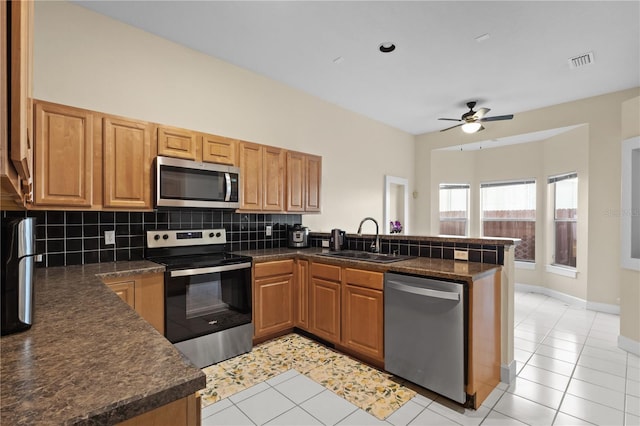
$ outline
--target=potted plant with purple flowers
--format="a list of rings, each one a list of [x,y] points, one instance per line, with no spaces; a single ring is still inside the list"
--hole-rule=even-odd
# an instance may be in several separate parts
[[[390,233],[401,233],[402,231],[402,225],[399,221],[395,220],[397,221],[390,221]]]

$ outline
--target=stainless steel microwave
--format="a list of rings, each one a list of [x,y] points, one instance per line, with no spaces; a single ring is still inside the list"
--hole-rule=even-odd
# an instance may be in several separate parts
[[[208,163],[157,156],[156,161],[156,207],[163,207],[227,208],[232,209],[239,208],[240,169],[236,167],[218,164]]]

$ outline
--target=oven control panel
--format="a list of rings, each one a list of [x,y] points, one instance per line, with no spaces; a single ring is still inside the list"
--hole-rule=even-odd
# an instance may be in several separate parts
[[[163,230],[147,231],[147,248],[177,247],[203,245],[220,244],[227,244],[225,228],[221,229],[209,229],[187,230]]]

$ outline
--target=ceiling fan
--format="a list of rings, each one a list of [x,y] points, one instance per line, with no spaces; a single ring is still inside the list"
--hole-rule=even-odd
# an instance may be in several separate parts
[[[462,130],[466,133],[474,133],[485,129],[484,128],[481,123],[491,121],[509,120],[513,118],[513,114],[489,117],[484,116],[491,110],[488,108],[481,108],[477,111],[472,110],[476,106],[476,101],[471,101],[466,103],[469,111],[463,114],[460,119],[444,118],[439,118],[439,120],[456,121],[463,122],[454,126],[440,130],[441,132],[462,126]]]

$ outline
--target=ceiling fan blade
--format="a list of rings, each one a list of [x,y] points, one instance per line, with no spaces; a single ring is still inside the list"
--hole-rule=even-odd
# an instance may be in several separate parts
[[[490,110],[489,108],[481,108],[474,114],[474,118],[479,119],[483,118]]]
[[[505,115],[489,117],[485,117],[479,120],[479,121],[483,122],[494,121],[509,120],[513,118],[514,117],[513,114],[508,114],[510,115]]]
[[[457,119],[445,118],[439,118],[438,120],[456,121],[461,122],[459,121],[463,121],[461,119]]]
[[[458,127],[462,126],[462,125],[466,123],[461,123],[456,125],[455,125],[451,127],[440,130],[440,132],[442,132]]]

